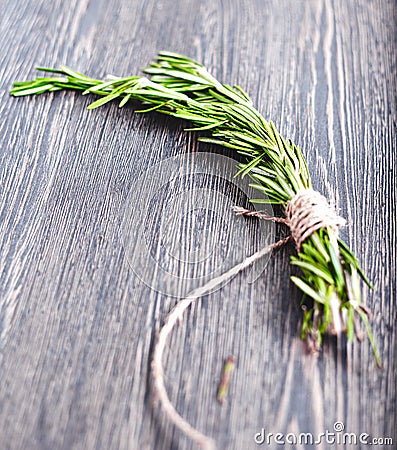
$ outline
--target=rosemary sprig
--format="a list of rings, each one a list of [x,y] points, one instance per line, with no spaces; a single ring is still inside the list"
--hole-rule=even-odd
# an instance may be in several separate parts
[[[266,121],[254,107],[250,98],[241,88],[220,83],[200,64],[184,56],[170,52],[160,52],[156,61],[144,70],[151,78],[136,76],[123,78],[111,77],[107,81],[94,79],[63,66],[59,69],[38,68],[58,75],[53,77],[39,77],[32,81],[16,82],[11,92],[14,97],[70,89],[83,91],[83,94],[95,94],[101,97],[87,107],[93,109],[117,98],[120,108],[132,99],[141,101],[146,108],[137,112],[147,112],[155,110],[191,122],[193,126],[190,131],[205,131],[207,136],[201,136],[198,140],[231,148],[246,157],[246,162],[240,165],[238,174],[242,176],[249,175],[252,180],[252,186],[266,195],[270,203],[279,205],[285,209],[289,201],[300,191],[313,188],[306,162],[300,149],[291,140],[283,138],[271,121]],[[302,302],[304,310],[302,337],[309,338],[316,348],[321,345],[324,334],[328,333],[339,334],[345,332],[351,341],[357,332],[355,317],[360,317],[364,323],[371,343],[377,364],[381,363],[368,322],[368,311],[361,303],[360,276],[368,286],[372,287],[359,265],[355,256],[333,228],[327,227],[316,231],[304,241],[297,256],[291,257],[291,263],[301,270],[300,276],[291,276],[292,280],[304,294]]]

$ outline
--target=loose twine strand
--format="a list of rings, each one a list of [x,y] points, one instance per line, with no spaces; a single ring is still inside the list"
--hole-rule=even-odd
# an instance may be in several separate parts
[[[168,397],[164,382],[164,372],[162,364],[162,359],[167,339],[177,322],[182,319],[184,313],[190,305],[203,296],[207,294],[253,264],[255,262],[272,251],[283,246],[293,239],[299,252],[304,240],[320,228],[330,227],[337,233],[339,227],[345,223],[344,219],[338,216],[335,211],[328,203],[325,197],[311,189],[300,190],[287,204],[286,211],[286,218],[272,217],[260,212],[249,210],[239,207],[234,207],[234,211],[239,215],[252,216],[285,224],[290,227],[291,235],[261,249],[224,273],[210,280],[202,286],[193,290],[183,299],[179,301],[167,315],[158,335],[156,344],[154,349],[151,367],[153,397],[154,405],[160,403],[167,418],[187,436],[193,440],[200,447],[205,450],[215,450],[216,446],[214,440],[200,432],[192,426],[178,413]]]

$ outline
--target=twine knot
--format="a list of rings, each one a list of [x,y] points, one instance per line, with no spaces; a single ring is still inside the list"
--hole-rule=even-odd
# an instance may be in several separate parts
[[[299,252],[304,241],[316,231],[322,228],[331,228],[337,233],[338,227],[343,225],[347,222],[342,217],[338,216],[334,208],[330,205],[325,197],[318,192],[312,189],[302,189],[292,199],[288,201],[285,213],[292,236],[296,244],[297,249]]]

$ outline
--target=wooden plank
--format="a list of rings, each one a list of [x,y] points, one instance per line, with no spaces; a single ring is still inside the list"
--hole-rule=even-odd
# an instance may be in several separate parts
[[[126,449],[185,449],[196,448],[151,408],[148,383],[149,361],[156,331],[176,299],[164,291],[161,295],[142,281],[128,262],[122,242],[123,218],[130,191],[148,168],[155,168],[167,158],[187,152],[216,150],[197,144],[196,136],[184,133],[182,124],[157,115],[137,116],[129,105],[120,111],[114,103],[93,112],[85,110],[90,99],[69,93],[25,99],[12,99],[7,94],[13,80],[34,77],[34,65],[67,65],[96,76],[136,74],[161,49],[179,51],[204,62],[221,81],[239,84],[249,92],[261,112],[305,150],[315,186],[336,201],[349,223],[341,235],[353,248],[376,287],[375,293],[365,292],[366,302],[373,312],[373,328],[384,364],[383,371],[375,367],[368,340],[353,345],[328,339],[320,356],[307,354],[299,336],[301,294],[289,282],[291,247],[275,252],[258,281],[251,285],[245,272],[194,306],[172,335],[165,359],[167,389],[178,411],[195,426],[215,439],[220,449],[255,449],[254,435],[263,429],[272,433],[332,431],[335,421],[343,422],[346,431],[396,439],[396,219],[395,214],[396,90],[396,2],[359,0],[214,2],[206,1],[58,1],[15,2],[4,0],[0,39],[1,116],[0,215],[0,448],[13,450]],[[164,264],[161,230],[178,230],[167,241],[172,249],[183,243],[200,248],[211,238],[237,251],[227,239],[227,223],[217,214],[198,220],[199,229],[177,216],[165,216],[159,225],[147,219],[146,235],[157,264]],[[223,365],[229,353],[237,358],[226,405],[220,406],[215,399]],[[256,240],[257,225],[241,219],[239,227],[249,243]],[[145,187],[148,203],[160,195],[155,178]],[[214,185],[214,205],[225,191],[222,172]],[[181,296],[188,289],[190,281],[182,278],[177,287]],[[200,188],[192,184],[189,189],[193,199]],[[211,270],[210,259],[200,270]],[[178,194],[171,184],[168,195]],[[335,448],[325,442],[319,448]],[[205,226],[212,232],[205,237]]]

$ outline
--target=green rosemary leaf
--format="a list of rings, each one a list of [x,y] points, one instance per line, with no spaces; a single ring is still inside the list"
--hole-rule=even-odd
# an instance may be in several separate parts
[[[43,93],[44,92],[49,90],[53,86],[50,84],[44,84],[39,83],[38,85],[32,85],[32,87],[27,89],[22,87],[23,86],[14,89],[13,91],[13,95],[17,97],[18,96],[24,96]]]
[[[145,69],[145,73],[150,74],[163,74],[180,79],[181,79],[198,84],[210,85],[207,81],[199,77],[192,75],[191,74],[178,71],[171,70],[165,69],[159,69],[152,67],[148,67],[150,68]]]
[[[262,155],[258,155],[257,157],[253,158],[250,162],[245,165],[240,165],[241,169],[235,174],[235,178],[236,177],[240,175],[243,177],[252,171],[252,170],[257,164],[259,162],[262,160]]]
[[[227,118],[232,125],[233,123],[236,129],[240,129],[251,130],[259,134],[259,131],[255,125],[249,119],[242,115],[230,104],[220,104],[219,106],[224,112]]]
[[[291,256],[291,264],[292,264],[315,274],[320,277],[321,277],[331,285],[333,285],[334,282],[332,276],[324,270],[321,266],[311,263],[300,260],[294,257],[292,258]]]
[[[55,73],[64,75],[65,73],[62,69],[58,69],[45,67],[36,67],[36,70],[51,73]]]
[[[266,179],[262,178],[263,180],[263,186],[265,186],[267,190],[272,189],[274,192],[274,194],[278,194],[279,198],[283,200],[284,202],[288,198],[288,194],[284,192],[284,190],[274,181],[268,178]],[[261,190],[261,187],[262,186],[260,186],[256,184],[252,184],[251,186],[257,189]]]
[[[247,148],[246,147],[242,147],[231,143],[226,141],[216,139],[203,137],[199,137],[199,141],[218,145],[233,149],[239,150],[243,150]]]
[[[224,95],[223,95],[219,93],[214,89],[209,89],[208,91],[211,96],[211,97],[216,99],[223,104],[234,104],[233,100]]]
[[[319,304],[324,304],[325,302],[323,298],[307,284],[299,278],[295,276],[291,276],[291,279],[296,285],[300,289],[310,297],[314,299],[315,301],[321,303]]]
[[[262,138],[256,135],[249,131],[247,131],[244,133],[239,131],[235,131],[231,133],[240,139],[245,141],[256,146],[262,147],[262,146],[266,148],[267,146],[266,141]]]
[[[341,253],[342,253],[346,262],[354,266],[363,280],[368,286],[369,288],[374,289],[375,289],[364,273],[360,265],[359,264],[357,259],[351,251],[344,242],[340,239],[338,239],[338,243],[340,248]]]
[[[203,131],[212,129],[220,126],[227,122],[226,120],[222,121],[213,122],[207,125],[201,126],[203,127],[185,128],[185,131]]]
[[[324,245],[321,241],[318,233],[313,233],[311,237],[309,238],[311,242],[313,242],[315,248],[322,256],[327,263],[330,261],[330,256],[326,249]]]
[[[112,93],[104,97],[102,97],[89,105],[87,109],[91,110],[95,109],[111,101],[120,96],[120,94],[118,93]]]
[[[340,261],[335,251],[334,247],[330,244],[328,248],[328,251],[331,258],[332,264],[336,278],[337,286],[345,286],[345,284],[343,272]]]
[[[311,328],[310,323],[313,312],[313,309],[308,309],[310,310],[304,310],[304,315],[303,322],[301,330],[301,337],[302,339],[306,339],[308,333],[309,334],[311,332]]]
[[[327,266],[327,262],[325,258],[323,256],[315,247],[311,245],[306,242],[304,242],[302,246],[302,251],[299,255],[299,257],[303,260],[307,258],[310,261],[314,261],[318,262],[323,266]]]
[[[239,91],[243,99],[245,100],[252,105],[253,104],[251,99],[248,95],[240,86],[236,85],[233,86],[234,89]]]
[[[192,64],[197,67],[203,67],[199,62],[195,61],[193,61],[185,56],[173,52],[167,51],[160,51],[158,54],[158,60],[160,61],[164,60],[167,61],[174,61],[180,64],[181,64],[185,63],[187,67],[190,67]]]
[[[111,80],[100,84],[94,85],[93,85],[83,92],[83,95],[90,94],[94,94],[99,91],[104,91],[109,88],[113,86],[117,83],[115,80]]]
[[[66,66],[61,66],[61,72],[59,73],[62,73],[71,77],[85,81],[92,81],[92,79],[83,74],[80,73],[73,70]]]
[[[119,104],[119,108],[121,108],[130,100],[131,96],[131,94],[127,94],[120,102]],[[155,106],[150,110],[153,110],[157,107]]]

